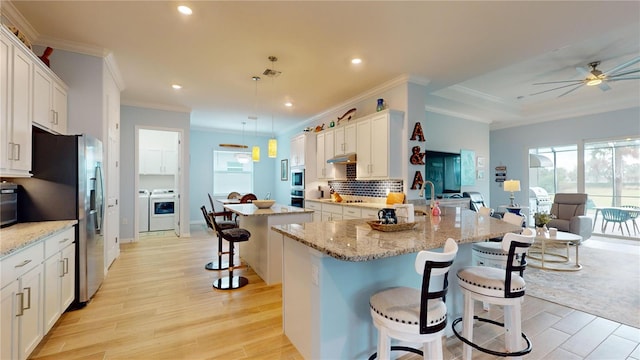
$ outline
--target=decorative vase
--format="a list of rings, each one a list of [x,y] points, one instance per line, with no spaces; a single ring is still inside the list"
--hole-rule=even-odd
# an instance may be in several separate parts
[[[546,235],[544,234],[548,233],[548,229],[545,223],[544,225],[540,226],[536,226],[536,235],[539,236]]]
[[[377,104],[376,111],[380,111],[384,110],[384,99],[380,98],[381,99],[377,99]]]

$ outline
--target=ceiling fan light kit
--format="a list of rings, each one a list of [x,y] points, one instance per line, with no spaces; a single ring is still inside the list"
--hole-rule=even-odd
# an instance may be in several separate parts
[[[640,79],[640,75],[632,75],[640,72],[640,68],[627,71],[621,73],[620,71],[639,62],[640,62],[640,55],[626,62],[621,64],[605,72],[600,71],[597,67],[600,63],[600,61],[589,62],[588,66],[592,69],[590,71],[582,67],[576,67],[577,72],[585,77],[581,80],[570,80],[535,83],[532,85],[566,84],[554,88],[530,94],[531,96],[565,88],[573,87],[557,97],[562,97],[576,90],[585,85],[590,86],[598,86],[601,91],[607,91],[612,88],[607,84],[609,82],[625,80],[635,80]]]

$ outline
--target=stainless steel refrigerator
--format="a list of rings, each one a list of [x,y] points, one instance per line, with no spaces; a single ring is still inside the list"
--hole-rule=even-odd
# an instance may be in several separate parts
[[[98,290],[104,278],[104,199],[102,165],[103,154],[101,140],[85,135],[54,135],[34,128],[33,143],[32,178],[16,180],[21,185],[19,222],[77,219],[76,234],[76,292],[75,307],[83,307]]]

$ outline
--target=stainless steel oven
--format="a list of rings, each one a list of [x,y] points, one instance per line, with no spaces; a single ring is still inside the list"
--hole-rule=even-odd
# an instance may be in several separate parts
[[[304,189],[305,183],[304,173],[305,173],[304,169],[292,169],[291,172],[291,185],[292,189]]]
[[[18,200],[17,185],[13,183],[1,182],[0,185],[0,226],[2,227],[9,226],[13,224],[17,223],[18,217]]]
[[[304,190],[300,189],[292,189],[291,192],[291,206],[302,208],[304,208]]]

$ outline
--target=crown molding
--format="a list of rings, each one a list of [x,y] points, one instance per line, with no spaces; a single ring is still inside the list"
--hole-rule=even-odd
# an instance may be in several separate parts
[[[126,85],[123,78],[116,61],[113,53],[109,53],[104,59],[106,66],[108,70],[112,76],[119,90],[122,91],[126,88]]]
[[[479,117],[454,111],[439,107],[429,105],[425,105],[425,111],[427,111],[447,116],[449,116],[481,123],[491,124],[493,120]]]
[[[182,106],[175,106],[155,103],[134,101],[122,99],[121,101],[121,105],[142,108],[158,110],[167,111],[179,112],[184,113],[191,113],[192,110],[190,108]]]
[[[0,8],[0,14],[13,25],[17,27],[27,38],[32,44],[37,44],[36,40],[40,37],[39,33],[33,28],[29,22],[15,7],[11,1],[7,1],[5,0]]]

